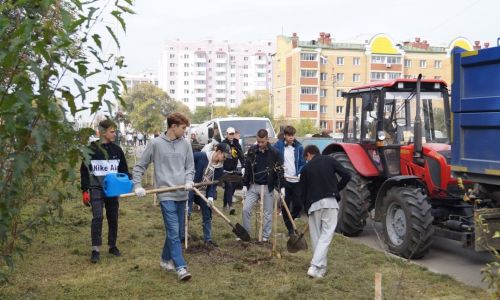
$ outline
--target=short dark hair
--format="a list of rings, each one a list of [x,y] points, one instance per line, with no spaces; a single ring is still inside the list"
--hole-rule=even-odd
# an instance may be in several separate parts
[[[168,128],[173,127],[171,126],[175,124],[178,125],[184,125],[188,126],[191,124],[190,123],[187,117],[183,114],[178,112],[176,112],[169,114],[167,117],[167,122]]]
[[[257,137],[261,138],[265,138],[268,137],[268,131],[265,129],[259,129],[257,133]]]
[[[319,148],[315,145],[309,145],[304,148],[304,155],[305,157],[308,153],[312,155],[316,155],[320,154]]]
[[[117,127],[116,123],[109,119],[108,119],[101,121],[98,126],[99,126],[99,129],[105,131],[110,128],[114,128],[116,129]]]
[[[290,126],[286,126],[283,131],[284,134],[287,135],[292,136],[290,135],[295,135],[296,131],[296,129],[292,126],[288,125]]]

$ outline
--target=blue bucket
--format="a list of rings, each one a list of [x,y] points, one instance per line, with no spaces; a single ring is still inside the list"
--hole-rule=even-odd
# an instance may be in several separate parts
[[[123,173],[110,173],[105,176],[103,184],[104,188],[104,193],[106,197],[116,197],[120,195],[132,192],[133,183],[129,178],[127,174]]]

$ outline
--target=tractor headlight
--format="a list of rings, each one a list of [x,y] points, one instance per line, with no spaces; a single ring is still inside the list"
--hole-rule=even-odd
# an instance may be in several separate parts
[[[386,136],[384,131],[379,131],[378,130],[377,135],[378,140],[382,140],[381,141],[385,140]]]

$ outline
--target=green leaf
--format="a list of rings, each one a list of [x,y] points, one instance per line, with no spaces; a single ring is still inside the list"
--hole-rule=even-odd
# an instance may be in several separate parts
[[[116,6],[122,10],[124,12],[131,14],[135,14],[135,10],[134,12],[131,8],[124,6],[116,4]]]
[[[98,46],[98,48],[102,50],[102,46],[101,42],[100,37],[98,34],[94,34],[93,36],[92,34],[92,38],[97,46]]]
[[[117,19],[121,26],[124,32],[126,32],[126,26],[125,22],[122,17],[120,11],[115,10],[111,12],[111,16],[112,15]]]
[[[99,84],[98,94],[98,98],[99,102],[103,100],[102,99],[106,92],[109,87],[109,86],[105,84],[101,84],[100,86]]]
[[[90,27],[90,23],[92,20],[92,18],[95,13],[98,9],[95,7],[89,7],[88,9],[89,11],[87,17],[87,21],[86,28],[88,29]]]
[[[116,44],[118,48],[120,48],[120,44],[115,34],[112,29],[108,26],[106,26],[107,31],[109,32]]]
[[[74,81],[78,89],[80,94],[79,96],[81,96],[82,100],[82,102],[84,102],[86,98],[86,94],[82,83],[77,79],[75,77]]]
[[[70,109],[71,114],[74,116],[76,113],[76,109],[75,99],[71,92],[67,90],[63,90],[61,91],[63,99],[66,99],[68,105]]]

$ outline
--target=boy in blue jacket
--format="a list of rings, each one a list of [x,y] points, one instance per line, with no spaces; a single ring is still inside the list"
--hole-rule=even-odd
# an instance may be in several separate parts
[[[230,149],[228,145],[224,143],[220,143],[215,146],[214,151],[206,152],[198,152],[194,153],[195,174],[194,179],[194,183],[209,182],[214,181],[220,178],[223,174],[223,161],[231,155]],[[199,188],[202,193],[204,192],[210,204],[208,204],[192,191],[189,194],[189,213],[192,209],[193,202],[200,206],[203,220],[203,230],[205,245],[213,247],[218,247],[212,240],[211,231],[212,211],[211,207],[213,203],[216,192],[216,185],[211,185]]]
[[[279,152],[284,163],[284,171],[285,181],[282,186],[281,192],[285,198],[285,201],[291,212],[291,214],[294,219],[299,218],[302,210],[302,205],[300,199],[300,192],[299,175],[306,162],[303,156],[304,152],[303,146],[295,138],[296,129],[292,126],[286,126],[283,131],[284,134],[283,139],[278,140],[274,146]],[[295,234],[292,224],[283,206],[282,207],[282,214],[284,222],[290,235]]]

